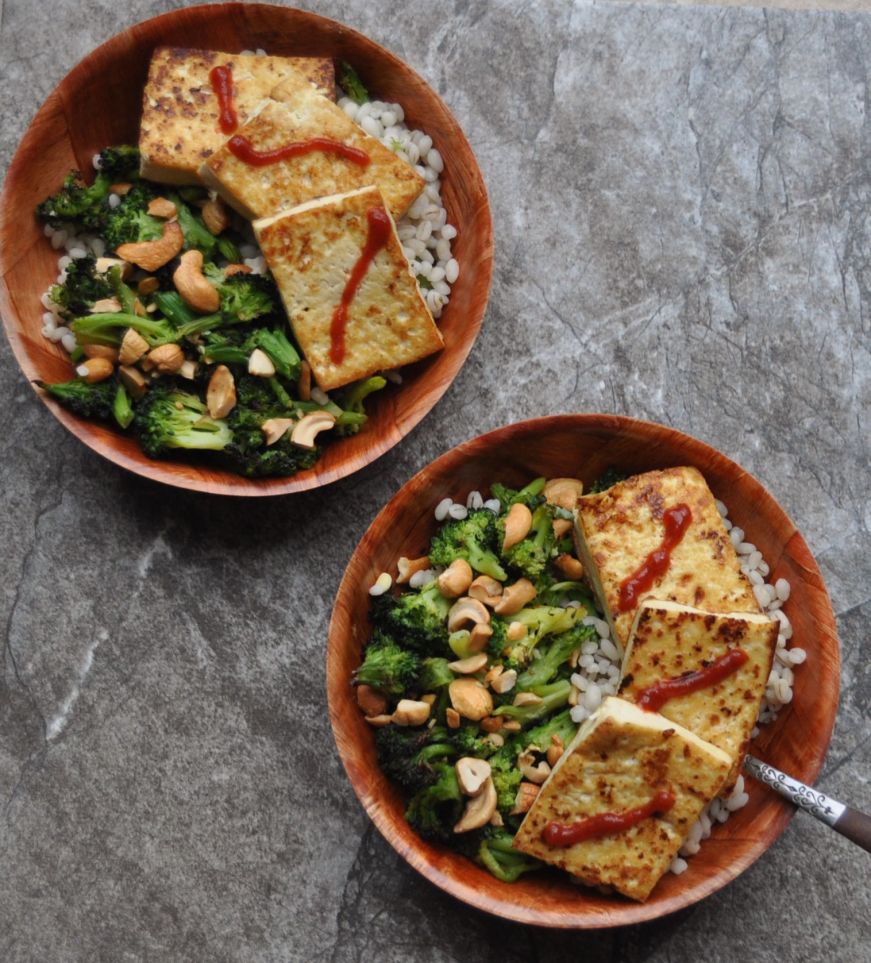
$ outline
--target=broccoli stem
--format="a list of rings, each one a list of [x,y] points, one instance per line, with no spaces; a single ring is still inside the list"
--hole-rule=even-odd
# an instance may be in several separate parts
[[[154,319],[124,312],[112,313],[98,313],[76,318],[72,321],[70,326],[80,342],[113,346],[119,344],[122,337],[120,329],[132,328],[144,337],[152,347],[177,341],[179,336],[165,319]]]
[[[367,90],[354,68],[348,63],[343,61],[340,65],[338,80],[338,84],[353,101],[358,104],[363,104],[369,101],[369,95]]]
[[[121,428],[126,429],[132,423],[134,416],[134,412],[127,392],[123,384],[119,384],[115,394],[112,411],[115,419]]]
[[[533,705],[515,706],[503,706],[495,710],[492,714],[519,721],[524,726],[539,719],[567,703],[572,687],[569,680],[564,679],[548,685],[536,686],[529,690],[540,697],[542,701]]]

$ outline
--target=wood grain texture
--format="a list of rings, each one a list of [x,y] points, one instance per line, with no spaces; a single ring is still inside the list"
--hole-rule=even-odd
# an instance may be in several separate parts
[[[579,887],[552,870],[526,876],[514,884],[503,884],[464,858],[421,841],[404,821],[404,796],[380,773],[375,756],[372,733],[355,704],[349,682],[368,632],[368,588],[382,570],[394,572],[397,557],[423,554],[434,529],[433,508],[446,495],[462,500],[473,489],[485,490],[494,479],[517,485],[539,475],[572,475],[588,484],[609,465],[633,473],[679,465],[693,465],[703,473],[715,495],[729,506],[731,520],[743,528],[771,565],[771,581],[784,576],[793,588],[785,610],[808,652],[807,664],[796,671],[793,703],[752,743],[752,753],[810,784],[819,773],[831,735],[838,703],[840,658],[834,616],[820,572],[800,532],[764,487],[725,455],[692,437],[659,425],[615,415],[565,415],[527,421],[491,432],[452,449],[410,480],[377,516],[350,560],[338,592],[329,633],[327,660],[327,685],[331,719],[340,756],[359,799],[385,838],[412,866],[445,891],[481,909],[519,922],[562,928],[598,928],[637,923],[673,913],[720,889],[760,857],[786,827],[794,809],[760,784],[749,781],[750,803],[713,832],[682,876],[666,875],[645,904],[637,904]]]
[[[446,341],[443,352],[403,370],[403,385],[390,387],[371,400],[369,422],[358,435],[328,444],[315,467],[291,477],[252,481],[211,467],[147,459],[132,438],[109,427],[80,420],[38,392],[54,415],[90,448],[124,468],[156,481],[192,490],[238,496],[282,495],[323,486],[366,466],[402,439],[434,406],[461,368],[479,331],[489,294],[493,255],[492,224],[486,189],[472,150],[455,118],[425,81],[390,52],[340,23],[306,12],[262,4],[229,3],[180,9],[138,24],[98,47],[66,76],[38,111],[14,156],[3,191],[0,213],[0,313],[16,359],[28,380],[65,381],[72,373],[65,351],[42,337],[40,296],[55,278],[58,253],[50,246],[33,214],[34,206],[57,186],[72,166],[89,173],[93,154],[108,144],[136,141],[143,86],[152,49],[159,44],[203,47],[233,52],[260,47],[275,55],[320,55],[351,62],[375,96],[402,104],[408,125],[425,129],[445,159],[442,193],[449,220],[459,231],[452,248],[461,271],[439,325]]]

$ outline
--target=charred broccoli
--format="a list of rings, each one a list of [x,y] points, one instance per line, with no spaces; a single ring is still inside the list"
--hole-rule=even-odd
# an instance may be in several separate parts
[[[145,453],[150,457],[161,457],[176,449],[223,451],[232,440],[232,432],[225,421],[210,417],[205,403],[194,395],[169,388],[158,386],[151,389],[137,408],[134,420],[134,430]]]
[[[96,260],[92,255],[83,258],[73,259],[64,271],[66,276],[63,282],[53,285],[50,291],[50,298],[58,306],[60,314],[67,319],[87,313],[96,302],[113,295],[113,288],[107,276],[96,271]]]
[[[421,669],[421,663],[419,657],[410,651],[403,649],[387,636],[377,634],[364,653],[364,659],[354,676],[355,684],[372,686],[388,696],[399,697],[415,685]]]
[[[409,728],[391,725],[375,730],[375,745],[379,763],[386,774],[408,790],[416,792],[433,782],[436,774],[432,764],[450,757],[456,752],[447,737],[447,731],[441,727],[425,728]]]
[[[450,602],[441,595],[435,581],[418,591],[409,591],[397,596],[386,594],[373,598],[370,612],[370,616],[374,626],[386,634],[401,639],[403,644],[420,653],[428,655],[446,650],[448,635],[446,623]]]
[[[113,407],[117,385],[112,380],[95,383],[90,383],[76,379],[61,383],[49,384],[42,381],[36,382],[42,389],[75,414],[81,417],[107,421],[113,419]]]
[[[458,822],[464,807],[464,802],[453,765],[442,762],[438,762],[432,765],[433,773],[432,781],[413,796],[406,811],[406,819],[424,839],[445,842],[452,838],[454,825]]]
[[[507,575],[497,556],[501,539],[495,515],[487,509],[471,510],[466,518],[447,522],[432,539],[429,555],[432,564],[446,567],[459,558],[465,559],[475,571],[488,575],[500,581],[506,580]]]

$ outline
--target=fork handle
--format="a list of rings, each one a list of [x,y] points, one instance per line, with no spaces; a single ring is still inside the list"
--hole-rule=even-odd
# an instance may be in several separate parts
[[[798,807],[826,824],[867,851],[871,853],[871,819],[868,815],[834,800],[817,790],[748,754],[744,761],[744,769],[755,778],[764,783]]]

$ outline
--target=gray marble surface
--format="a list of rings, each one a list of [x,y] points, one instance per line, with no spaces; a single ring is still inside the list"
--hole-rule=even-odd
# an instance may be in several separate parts
[[[491,191],[498,251],[492,302],[471,359],[443,401],[405,443],[363,473],[314,495],[246,504],[185,495],[129,477],[84,449],[51,418],[25,383],[5,342],[0,347],[0,492],[0,619],[6,669],[0,685],[0,959],[7,961],[451,961],[869,960],[869,857],[809,818],[797,817],[771,851],[736,882],[690,911],[637,929],[597,934],[550,933],[499,922],[455,902],[412,873],[368,824],[337,761],[325,708],[323,650],[331,602],[346,559],[372,517],[402,482],[440,452],[471,435],[526,416],[567,411],[614,411],[655,419],[691,432],[729,453],[763,481],[798,522],[823,568],[837,614],[843,649],[843,692],[836,730],[820,786],[834,796],[871,809],[868,630],[871,602],[868,423],[871,284],[869,89],[871,22],[865,15],[551,2],[408,2],[398,15],[389,0],[327,0],[309,5],[363,30],[420,69],[456,112],[476,149]],[[0,41],[1,171],[38,104],[76,60],[115,31],[174,5],[156,0],[109,3],[102,0],[5,0]]]

